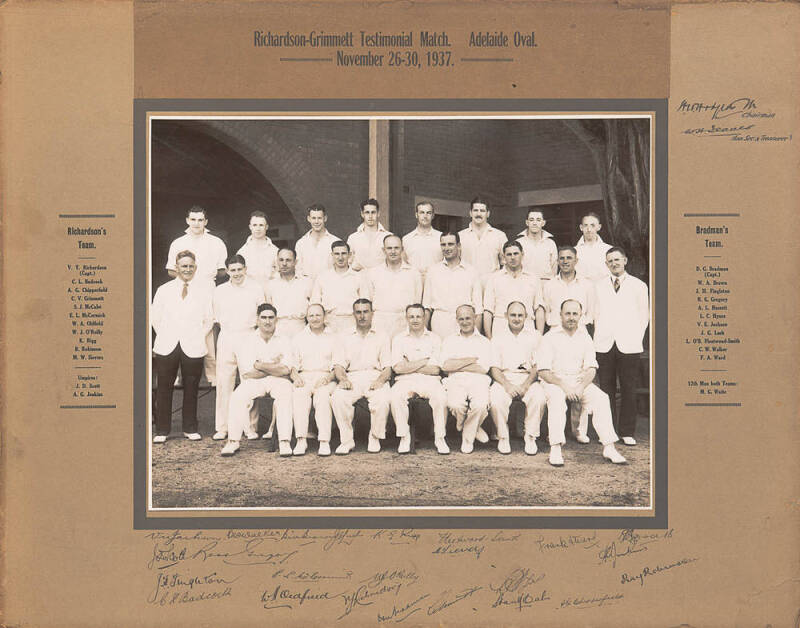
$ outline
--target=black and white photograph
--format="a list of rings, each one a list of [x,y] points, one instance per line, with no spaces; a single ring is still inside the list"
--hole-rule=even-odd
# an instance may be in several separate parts
[[[148,508],[153,511],[375,509],[531,510],[558,509],[648,510],[654,504],[653,267],[654,114],[650,112],[451,116],[151,114],[148,118],[149,346]]]

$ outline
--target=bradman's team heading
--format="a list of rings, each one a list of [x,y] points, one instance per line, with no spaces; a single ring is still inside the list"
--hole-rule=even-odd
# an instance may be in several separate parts
[[[637,369],[650,316],[647,284],[625,272],[626,252],[601,240],[599,217],[590,213],[581,218],[578,244],[556,246],[541,210],[529,210],[525,228],[513,240],[489,224],[490,207],[478,196],[470,202],[470,225],[457,233],[433,230],[434,204],[422,201],[415,208],[417,227],[401,238],[382,227],[378,201],[370,198],[361,204],[362,225],[344,241],[326,230],[326,207],[316,203],[305,210],[310,229],[292,249],[278,249],[267,236],[268,218],[261,210],[251,213],[248,240],[230,257],[223,241],[208,232],[206,211],[197,205],[187,210],[187,231],[170,245],[166,268],[173,279],[157,288],[151,308],[157,381],[154,443],[164,443],[170,431],[173,391],[179,366],[184,390],[182,414],[184,436],[198,441],[197,394],[202,372],[216,389],[215,440],[226,441],[221,452],[226,457],[237,453],[242,437],[258,439],[256,399],[267,394],[274,399],[273,422],[264,438],[277,434],[280,456],[306,454],[310,413],[314,407],[319,456],[328,456],[334,419],[341,438],[335,454],[346,455],[355,447],[353,432],[354,403],[365,397],[371,414],[367,451],[380,452],[390,412],[399,441],[398,453],[411,451],[408,401],[416,396],[428,400],[432,410],[435,448],[447,455],[446,420],[448,409],[455,417],[463,454],[472,452],[474,441],[489,442],[483,423],[490,414],[500,453],[510,453],[508,418],[511,402],[518,398],[525,406],[524,431],[525,453],[536,455],[541,422],[547,409],[551,465],[562,466],[568,401],[578,418],[577,441],[587,444],[589,416],[603,446],[602,457],[619,464],[627,462],[614,446],[619,434],[626,445],[635,445]],[[614,407],[618,379],[621,396],[621,412]]]

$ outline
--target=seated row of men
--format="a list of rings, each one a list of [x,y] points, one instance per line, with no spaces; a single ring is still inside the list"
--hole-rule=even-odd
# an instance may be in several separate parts
[[[254,400],[269,393],[273,400],[281,456],[306,452],[310,407],[315,406],[320,455],[330,455],[331,413],[336,419],[341,443],[335,453],[348,454],[353,448],[353,403],[366,397],[371,415],[368,451],[379,451],[391,407],[401,454],[409,451],[408,399],[415,395],[428,399],[433,412],[435,445],[440,454],[450,453],[445,438],[446,411],[449,407],[462,434],[461,452],[471,453],[474,440],[489,440],[480,426],[490,410],[496,428],[499,452],[510,453],[507,420],[512,399],[519,396],[526,405],[525,451],[536,454],[536,438],[546,405],[551,448],[550,463],[561,466],[567,400],[582,404],[579,439],[586,442],[588,413],[604,447],[602,456],[618,464],[626,461],[613,446],[616,439],[608,396],[592,384],[597,366],[592,340],[580,322],[583,307],[577,300],[567,299],[560,306],[560,324],[542,338],[538,331],[526,329],[527,307],[517,300],[506,307],[507,327],[490,341],[475,330],[476,309],[469,303],[456,308],[457,332],[442,340],[425,327],[425,309],[421,303],[407,306],[405,312],[406,330],[391,339],[373,326],[374,313],[370,299],[358,298],[351,308],[355,329],[336,334],[325,323],[325,309],[320,303],[307,306],[307,325],[292,339],[275,332],[279,315],[273,304],[258,304],[255,332],[250,324],[220,336],[217,375],[216,439],[228,438],[222,455],[234,455],[243,435],[256,438]],[[179,360],[184,374],[183,432],[192,440],[201,438],[196,431],[196,389],[203,355],[193,358],[196,367],[187,369],[179,345],[193,337],[201,355],[200,340],[214,316],[202,308],[203,290],[188,289],[196,267],[191,252],[185,251],[178,260],[179,279],[159,288],[150,314],[156,334],[155,355],[164,355],[158,340],[176,334],[175,359],[157,359],[158,381],[155,443],[164,442],[170,430],[172,385]],[[196,308],[195,324],[172,330],[164,314],[171,285],[176,307]],[[223,302],[244,319],[248,310],[227,300]],[[230,394],[224,394],[233,388],[237,369],[242,383]],[[185,399],[191,388],[195,397],[193,407]],[[293,451],[290,446],[293,429],[297,440]],[[394,386],[388,385],[394,371]]]

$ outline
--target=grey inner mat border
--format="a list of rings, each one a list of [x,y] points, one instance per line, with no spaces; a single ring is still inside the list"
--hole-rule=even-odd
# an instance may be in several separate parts
[[[134,99],[134,257],[133,288],[134,292],[133,381],[134,529],[308,528],[313,529],[347,528],[492,529],[664,529],[668,527],[668,416],[667,249],[668,101],[664,99],[273,99]],[[147,113],[156,112],[249,112],[258,113],[304,111],[369,113],[394,112],[483,112],[506,113],[655,111],[655,249],[656,287],[652,310],[658,322],[653,335],[655,356],[654,385],[656,421],[653,442],[657,444],[651,474],[655,474],[654,491],[654,515],[645,517],[584,515],[524,516],[483,515],[466,517],[457,515],[347,516],[306,515],[302,516],[271,515],[166,517],[147,513],[147,423],[149,414],[146,405],[146,297],[146,246],[147,232],[146,209],[146,133]]]

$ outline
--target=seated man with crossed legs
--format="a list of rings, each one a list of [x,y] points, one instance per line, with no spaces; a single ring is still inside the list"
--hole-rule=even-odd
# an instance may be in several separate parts
[[[481,442],[488,442],[488,436],[480,426],[488,414],[490,379],[488,375],[491,365],[491,347],[488,339],[479,334],[475,326],[475,311],[472,305],[462,305],[455,310],[460,332],[447,338],[442,342],[441,361],[441,369],[447,376],[443,381],[447,394],[447,405],[456,417],[456,427],[462,434],[461,452],[467,454],[472,452],[474,440]]]
[[[441,346],[441,341],[438,336],[425,328],[425,310],[421,303],[407,305],[405,314],[408,329],[394,337],[392,344],[392,366],[397,378],[391,389],[391,408],[397,434],[400,438],[398,453],[409,453],[410,447],[409,413],[408,402],[414,394],[429,400],[433,416],[435,447],[440,454],[446,454],[450,452],[445,440],[446,418],[446,394],[439,377],[439,357]]]

